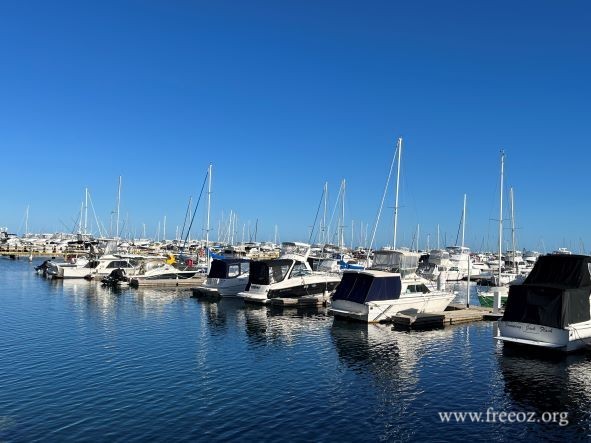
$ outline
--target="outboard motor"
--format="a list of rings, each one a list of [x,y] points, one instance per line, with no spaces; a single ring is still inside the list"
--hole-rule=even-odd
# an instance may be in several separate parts
[[[103,285],[116,286],[121,282],[127,282],[128,280],[124,269],[118,268],[112,271],[108,276],[104,277],[101,281]]]

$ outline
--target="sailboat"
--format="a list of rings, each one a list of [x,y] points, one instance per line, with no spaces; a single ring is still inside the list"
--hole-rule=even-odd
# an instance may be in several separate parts
[[[482,281],[478,292],[479,303],[484,307],[493,307],[494,303],[494,294],[499,293],[501,306],[505,305],[507,300],[509,289],[509,285],[522,283],[525,279],[525,275],[515,272],[503,272],[502,246],[503,216],[503,194],[504,172],[504,164],[505,156],[504,151],[501,151],[500,197],[499,224],[498,274],[492,277],[488,282]],[[516,264],[515,253],[515,237],[514,214],[514,209],[513,188],[510,189],[512,232],[512,247],[513,258],[511,263]]]
[[[397,177],[394,216],[394,238],[393,249],[375,251],[372,267],[364,270],[344,270],[341,282],[331,298],[331,304],[329,311],[336,317],[346,318],[371,323],[387,321],[400,312],[417,313],[443,311],[454,298],[454,294],[440,289],[432,290],[427,287],[428,281],[416,274],[420,254],[409,251],[396,250],[400,164],[402,149],[402,138],[399,137],[395,154],[397,158]]]

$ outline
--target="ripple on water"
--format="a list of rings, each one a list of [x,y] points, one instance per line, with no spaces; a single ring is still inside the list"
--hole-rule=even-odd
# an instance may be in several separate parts
[[[325,309],[283,310],[246,306],[239,300],[203,301],[191,298],[188,290],[109,290],[88,281],[48,281],[33,274],[27,262],[0,261],[0,299],[3,309],[0,379],[0,440],[17,441],[44,440],[61,441],[72,440],[279,441],[440,441],[452,435],[456,439],[508,440],[512,438],[585,441],[589,433],[591,400],[591,360],[585,355],[554,359],[509,352],[494,341],[494,324],[485,322],[425,332],[401,332],[384,325],[364,325],[338,321],[327,315]],[[499,411],[568,411],[571,424],[563,428],[555,424],[441,424],[438,411],[485,411],[491,407]]]

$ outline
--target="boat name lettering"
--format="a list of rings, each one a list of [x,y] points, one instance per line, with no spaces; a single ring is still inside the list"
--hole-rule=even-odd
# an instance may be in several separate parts
[[[540,332],[552,333],[552,328],[548,328],[543,326],[540,326]]]
[[[527,332],[537,332],[537,330],[536,326],[532,325],[526,325],[525,330]]]
[[[522,326],[521,325],[508,323],[507,326],[508,327],[517,329],[521,330],[522,328]]]

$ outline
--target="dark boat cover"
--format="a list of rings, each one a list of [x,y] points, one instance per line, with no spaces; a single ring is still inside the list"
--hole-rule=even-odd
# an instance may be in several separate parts
[[[225,258],[221,259],[216,259],[212,260],[210,270],[208,276],[210,278],[228,278],[228,269],[230,265],[235,264],[249,263],[249,259],[233,258]],[[240,273],[245,272],[242,268]],[[241,265],[241,268],[246,267]]]
[[[340,283],[332,297],[333,300],[346,300],[362,304],[366,302],[373,301],[399,299],[401,291],[401,283],[400,276],[396,275],[380,277],[375,277],[369,274],[350,272],[345,272]]]
[[[249,280],[249,284],[266,285],[276,282],[282,281],[286,276],[293,262],[293,259],[275,259],[273,260],[253,261],[250,266]]]
[[[555,255],[547,255],[539,257],[534,267],[522,285],[510,285],[509,294],[503,320],[535,324],[550,327],[564,328],[571,324],[590,320],[591,266],[591,257],[582,255]]]

